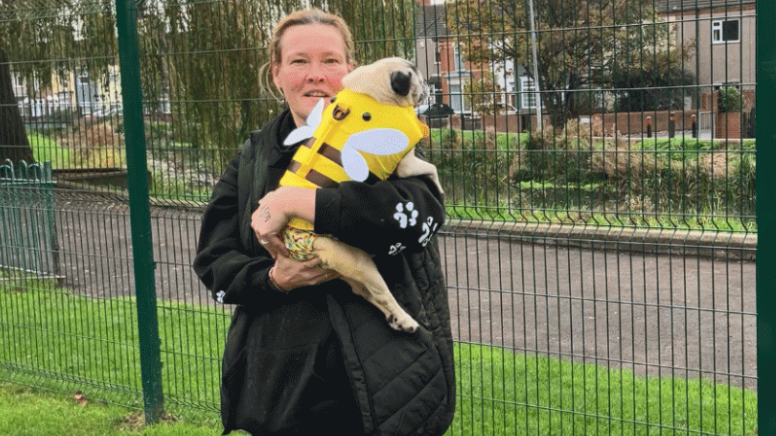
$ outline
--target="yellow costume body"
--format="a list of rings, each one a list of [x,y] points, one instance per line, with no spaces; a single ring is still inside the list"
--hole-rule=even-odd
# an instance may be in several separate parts
[[[280,181],[279,186],[293,186],[314,189],[321,187],[332,187],[349,180],[368,181],[386,180],[393,173],[404,156],[411,151],[420,139],[428,135],[428,127],[419,121],[413,107],[401,107],[381,103],[367,95],[345,89],[340,91],[323,112],[320,123],[315,129],[310,139],[297,150],[288,169]],[[313,224],[295,217],[288,225],[293,228],[312,231]],[[349,175],[354,173],[353,168],[361,166],[365,161],[365,165],[360,173],[363,180],[359,180]]]

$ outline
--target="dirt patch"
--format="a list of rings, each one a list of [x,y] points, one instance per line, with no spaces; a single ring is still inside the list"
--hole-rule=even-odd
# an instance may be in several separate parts
[[[121,431],[138,431],[143,429],[146,425],[145,413],[141,411],[137,411],[123,417],[116,427]],[[177,422],[180,420],[178,417],[164,413],[157,423],[172,424]]]

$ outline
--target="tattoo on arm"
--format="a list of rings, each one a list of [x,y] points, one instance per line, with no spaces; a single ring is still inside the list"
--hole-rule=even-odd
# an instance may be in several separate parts
[[[268,207],[264,206],[260,211],[260,215],[264,220],[264,222],[268,222],[271,218],[271,215]]]

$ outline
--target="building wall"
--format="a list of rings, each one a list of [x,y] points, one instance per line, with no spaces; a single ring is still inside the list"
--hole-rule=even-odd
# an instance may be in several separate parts
[[[685,69],[696,75],[698,83],[702,85],[714,86],[715,84],[740,83],[743,88],[753,88],[755,81],[756,11],[750,6],[739,8],[731,6],[726,9],[721,9],[694,11],[687,11],[669,14],[667,19],[679,23],[677,38],[685,42],[693,41],[694,52],[686,63]],[[712,24],[714,20],[724,19],[728,20],[738,18],[740,21],[739,30],[740,38],[739,42],[717,43],[712,43]]]

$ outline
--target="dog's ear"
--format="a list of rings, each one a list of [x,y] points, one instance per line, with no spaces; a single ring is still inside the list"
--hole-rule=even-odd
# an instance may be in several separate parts
[[[391,74],[391,87],[394,92],[398,95],[404,97],[408,95],[410,91],[412,83],[411,78],[412,73],[405,73],[400,71],[396,71]]]

